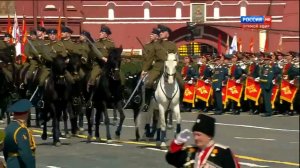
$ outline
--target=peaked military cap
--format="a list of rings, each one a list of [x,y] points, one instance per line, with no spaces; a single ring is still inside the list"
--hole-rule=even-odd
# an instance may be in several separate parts
[[[63,26],[61,31],[65,33],[65,32],[73,34],[72,33],[74,32],[68,27],[64,26],[64,28]]]
[[[37,32],[38,31],[46,32],[46,29],[44,27],[40,26],[38,26],[37,28]]]
[[[8,33],[6,33],[5,32],[4,37],[7,37],[12,38],[12,35]]]
[[[94,41],[89,32],[86,31],[82,31],[80,34],[84,36],[90,40],[91,42],[95,42]]]
[[[111,35],[112,33],[109,27],[105,25],[101,25],[100,32],[104,32],[108,34],[106,35]]]
[[[36,29],[35,31],[34,29],[30,31],[30,35],[37,35]]]
[[[160,31],[161,32],[169,31],[167,32],[171,33],[173,31],[168,27],[164,25],[160,24],[159,23],[158,28]]]
[[[150,33],[158,35],[160,34],[160,30],[156,28],[153,28],[152,32]]]
[[[48,29],[47,32],[47,34],[57,34],[57,30],[55,29]]]
[[[27,99],[21,99],[17,101],[8,108],[8,112],[17,113],[21,113],[28,112],[29,109],[33,106],[31,102]]]
[[[214,137],[215,133],[215,120],[216,122],[215,118],[213,118],[209,116],[203,114],[199,114],[195,123],[192,129],[193,133],[195,131],[204,133],[205,134],[211,137]]]
[[[233,58],[233,54],[225,54],[224,57],[225,59],[229,59]]]

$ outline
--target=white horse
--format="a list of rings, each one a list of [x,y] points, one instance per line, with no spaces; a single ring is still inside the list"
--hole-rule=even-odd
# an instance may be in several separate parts
[[[143,120],[139,120],[147,123],[145,124],[150,124],[152,120],[153,111],[158,108],[159,114],[154,115],[158,117],[157,130],[157,139],[156,137],[157,146],[161,146],[161,150],[166,148],[166,118],[165,120],[167,110],[170,109],[173,113],[173,115],[177,121],[176,132],[178,134],[181,130],[181,125],[180,105],[179,107],[180,99],[180,91],[179,86],[175,78],[176,73],[176,69],[178,62],[177,54],[170,53],[172,54],[168,54],[168,58],[164,64],[164,71],[157,84],[157,87],[155,92],[154,97],[151,101],[149,109],[146,114],[142,112],[142,115],[144,115]],[[143,126],[144,123],[140,125]]]

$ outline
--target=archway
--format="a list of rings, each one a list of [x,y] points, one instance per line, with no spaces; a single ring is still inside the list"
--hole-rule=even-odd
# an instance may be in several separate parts
[[[216,53],[218,46],[218,36],[221,35],[221,41],[222,51],[224,52],[226,48],[227,38],[228,36],[229,38],[229,42],[233,41],[232,40],[232,36],[221,30],[212,26],[202,25],[197,25],[197,30],[200,31],[198,36],[193,40],[188,42],[187,38],[191,33],[188,28],[188,26],[182,27],[173,31],[170,37],[170,40],[174,42],[179,46],[192,42],[196,42],[202,44],[204,45],[202,46],[208,46],[205,48],[213,48],[206,51],[211,51]],[[211,52],[206,52],[209,53]]]

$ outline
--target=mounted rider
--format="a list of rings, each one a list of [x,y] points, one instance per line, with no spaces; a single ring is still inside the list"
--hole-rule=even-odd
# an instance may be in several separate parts
[[[175,43],[168,40],[169,37],[171,33],[171,29],[168,27],[164,25],[158,25],[157,29],[158,28],[160,32],[160,40],[157,42],[153,43],[153,46],[149,49],[146,48],[145,52],[147,53],[147,57],[145,62],[144,63],[142,70],[141,76],[144,77],[147,73],[147,77],[145,81],[145,104],[143,108],[143,111],[147,113],[149,105],[150,104],[151,98],[154,92],[154,82],[160,77],[163,72],[164,66],[164,61],[166,61],[169,53],[177,53],[177,48]],[[183,88],[183,81],[180,74],[176,72],[176,77],[177,81],[179,84],[180,88]]]
[[[25,82],[20,85],[21,88],[23,84],[27,84],[29,80],[31,80],[33,77],[35,71],[40,65],[41,67],[41,60],[39,60],[39,56],[41,53],[41,49],[44,45],[46,42],[44,38],[45,37],[46,29],[43,27],[39,27],[35,30],[37,31],[33,30],[30,33],[30,38],[31,44],[30,43],[26,43],[25,48],[25,54],[27,57],[27,62],[24,63],[20,74],[24,74],[23,73],[28,67],[25,78],[23,82]],[[31,46],[32,43],[33,46]]]
[[[43,64],[41,68],[41,72],[38,79],[39,83],[39,86],[42,91],[46,80],[50,74],[51,66],[54,59],[59,55],[65,58],[67,64],[67,52],[62,42],[57,40],[57,30],[55,29],[48,29],[47,32],[50,41],[43,46],[42,54],[40,56],[39,54],[39,59],[43,61],[42,62]],[[73,83],[74,83],[74,80],[70,73],[66,70],[64,76],[68,82]]]
[[[109,27],[102,25],[100,31],[99,38],[94,44],[97,49],[99,51],[95,51],[96,49],[94,48],[92,48],[94,53],[92,58],[93,66],[88,82],[88,90],[93,90],[90,88],[94,88],[94,87],[96,83],[96,78],[101,75],[102,69],[105,62],[107,62],[107,58],[110,51],[115,48],[115,44],[114,43],[109,37],[112,33]],[[100,50],[100,54],[99,52]]]

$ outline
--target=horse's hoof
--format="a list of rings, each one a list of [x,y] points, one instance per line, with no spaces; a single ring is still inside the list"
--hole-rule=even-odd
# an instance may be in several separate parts
[[[97,142],[101,143],[102,141],[100,137],[98,137],[96,138],[96,142]]]
[[[167,146],[165,142],[162,142],[160,146],[160,149],[163,150],[167,150]]]
[[[67,137],[67,139],[71,138],[71,136],[68,132],[65,136],[66,139]]]
[[[161,142],[160,141],[156,141],[156,147],[160,147],[161,146]]]
[[[108,144],[114,143],[113,142],[113,140],[109,139],[105,142]]]
[[[60,142],[56,142],[55,141],[54,146],[59,147],[61,146],[61,143]]]
[[[82,127],[80,127],[79,130],[80,134],[82,132],[84,132],[84,128]]]
[[[44,134],[44,132],[41,136],[42,140],[47,140],[47,134]]]
[[[119,121],[114,119],[112,123],[113,126],[116,126],[117,125],[117,121]]]
[[[168,124],[167,127],[167,129],[171,130],[172,128],[173,130],[173,125]]]
[[[87,143],[90,143],[92,138],[91,134],[90,136],[89,134],[87,137]]]
[[[120,141],[120,136],[119,135],[115,135],[115,140]]]

